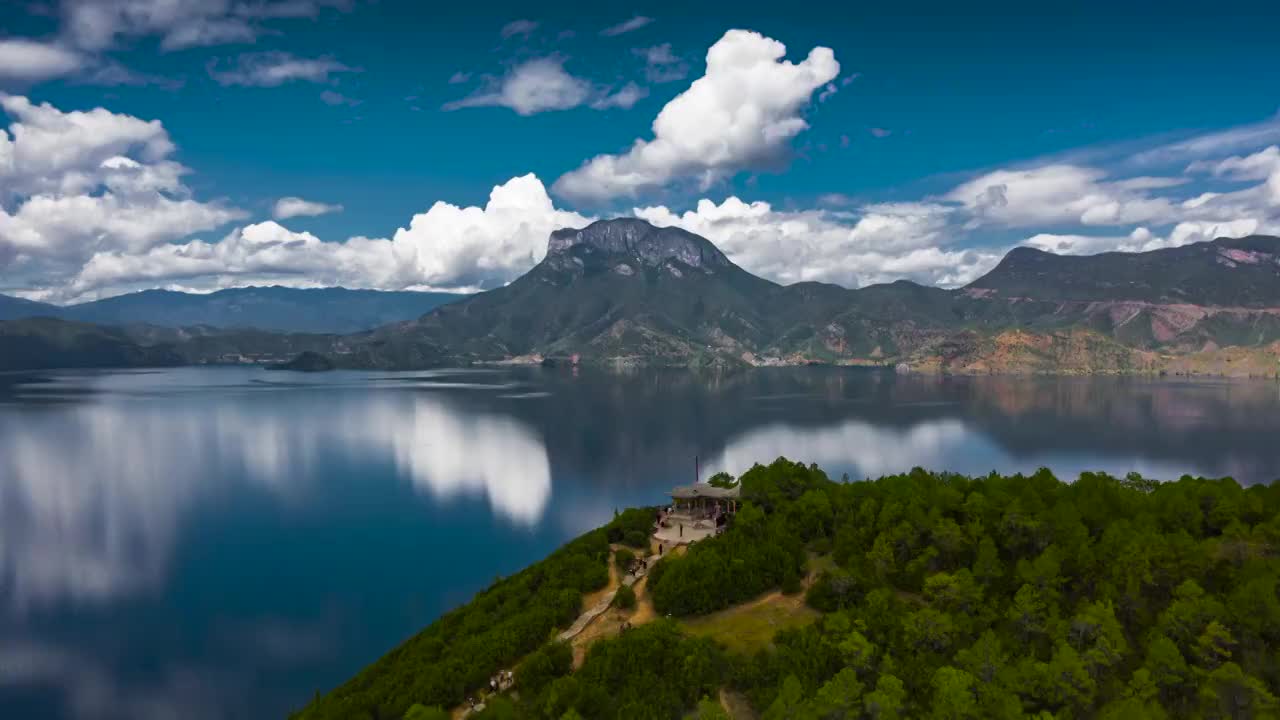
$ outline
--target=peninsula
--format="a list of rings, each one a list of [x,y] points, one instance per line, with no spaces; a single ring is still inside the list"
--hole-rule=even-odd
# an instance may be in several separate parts
[[[730,480],[673,491],[674,506],[629,510],[450,612],[350,680],[305,706],[295,718],[657,719],[994,718],[1048,717],[1203,718],[1269,717],[1279,706],[1280,681],[1272,659],[1280,625],[1280,485],[1243,487],[1232,481],[1184,477],[1172,483],[1088,473],[1064,483],[1044,469],[1032,475],[969,477],[920,470],[867,482],[833,482],[818,468],[780,459]],[[686,524],[704,530],[673,542],[671,528]]]

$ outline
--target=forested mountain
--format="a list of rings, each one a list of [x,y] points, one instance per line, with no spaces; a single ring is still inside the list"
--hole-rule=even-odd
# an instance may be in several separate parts
[[[463,296],[448,293],[360,290],[337,288],[300,289],[273,286],[226,289],[207,294],[199,294],[162,290],[147,290],[69,306],[60,306],[0,296],[0,320],[43,316],[113,326],[142,324],[176,328],[198,326],[234,329],[250,328],[280,332],[351,333],[418,317],[432,309]]]
[[[655,719],[746,717],[743,707],[720,699],[737,696],[762,720],[813,720],[907,718],[1270,718],[1280,711],[1280,594],[1280,484],[1243,488],[1233,481],[1186,477],[1169,483],[1088,473],[1064,483],[1043,469],[1033,475],[969,477],[920,471],[863,482],[833,482],[818,468],[780,459],[766,467],[758,465],[740,478],[743,505],[726,532],[655,560],[640,592],[640,609],[617,611],[636,625],[579,648],[546,641],[575,617],[584,594],[600,589],[611,541],[622,559],[631,554],[617,544],[644,545],[652,511],[630,510],[447,615],[343,685],[299,711],[297,718],[441,718],[501,668],[516,667],[514,693],[490,693],[476,720]],[[705,617],[773,602],[792,616],[767,616],[782,627],[746,651],[733,627],[704,637]]]

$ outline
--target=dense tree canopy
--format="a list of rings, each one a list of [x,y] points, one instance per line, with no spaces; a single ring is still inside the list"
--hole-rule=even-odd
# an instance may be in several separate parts
[[[743,476],[744,496],[787,520],[785,532],[811,543],[828,537],[836,565],[809,588],[806,600],[826,615],[815,625],[778,634],[772,649],[741,662],[730,681],[748,693],[765,718],[930,717],[945,718],[1088,717],[1276,717],[1280,675],[1280,557],[1280,485],[1242,488],[1233,481],[1189,478],[1161,485],[1132,474],[1123,480],[1086,472],[1074,483],[1062,483],[1045,470],[1030,476],[968,478],[920,471],[870,482],[831,483],[811,469],[781,461]],[[729,533],[716,542],[729,546],[742,542]]]
[[[534,720],[719,718],[718,691],[728,688],[746,697],[764,720],[834,720],[842,718],[1276,718],[1280,707],[1280,485],[1241,487],[1233,481],[1185,477],[1169,484],[1088,473],[1064,483],[1049,473],[974,478],[921,471],[864,482],[834,483],[817,468],[780,459],[740,477],[744,505],[728,531],[658,563],[648,575],[648,593],[658,614],[673,616],[592,644],[581,668],[573,672],[564,647],[548,644],[527,658],[517,678],[518,701],[500,699],[482,717]],[[638,529],[643,516],[622,514],[608,530],[582,538],[549,558],[576,578],[550,584],[542,564],[529,569],[542,583],[518,575],[479,595],[472,605],[498,607],[523,593],[524,608],[504,616],[518,642],[497,643],[491,631],[468,630],[460,618],[497,611],[462,608],[431,627],[329,697],[368,697],[401,714],[411,704],[440,705],[459,696],[439,690],[447,677],[453,688],[469,688],[466,668],[528,652],[550,637],[550,629],[577,610],[569,595],[599,584],[609,536],[619,540]],[[827,568],[806,584],[805,601],[822,614],[814,623],[778,632],[766,648],[747,656],[681,633],[679,618],[723,609],[773,589],[797,590],[810,567]],[[485,658],[457,667],[441,658],[446,645],[451,658]]]

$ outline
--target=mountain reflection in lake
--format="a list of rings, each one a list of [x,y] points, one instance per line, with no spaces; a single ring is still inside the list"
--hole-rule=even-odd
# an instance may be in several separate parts
[[[0,716],[118,718],[279,716],[341,680],[500,574],[511,573],[627,505],[659,503],[671,485],[692,480],[695,455],[705,471],[740,471],[783,454],[856,479],[924,467],[971,473],[1029,471],[1047,465],[1066,478],[1088,469],[1171,478],[1181,474],[1232,475],[1245,484],[1279,477],[1280,387],[1274,382],[1160,381],[1105,379],[930,378],[817,367],[709,376],[678,372],[640,372],[622,375],[537,370],[298,374],[242,368],[188,368],[153,372],[0,375]]]

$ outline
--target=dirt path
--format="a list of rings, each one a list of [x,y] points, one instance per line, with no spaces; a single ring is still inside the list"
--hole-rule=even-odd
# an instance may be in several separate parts
[[[621,586],[633,586],[637,580],[635,576],[629,574],[619,580],[619,572],[611,557],[609,567],[609,584],[602,590],[584,597],[584,605],[588,607],[575,621],[570,627],[558,635],[558,639],[562,641],[571,641],[578,637],[594,620],[608,612],[615,596]]]
[[[600,590],[588,594],[583,597],[583,607],[588,608],[592,607],[607,595],[615,593],[620,584],[619,573],[616,564],[613,560],[612,553],[616,551],[615,547],[611,545],[611,554],[608,563],[608,571],[609,577],[608,582],[605,587]]]
[[[727,689],[721,688],[719,695],[720,703],[732,720],[757,720],[757,716],[747,699],[740,693]]]
[[[629,621],[634,625],[639,625],[647,623],[655,619],[657,616],[652,603],[652,600],[647,591],[647,577],[642,579],[632,587],[636,592],[637,604],[636,609]]]

